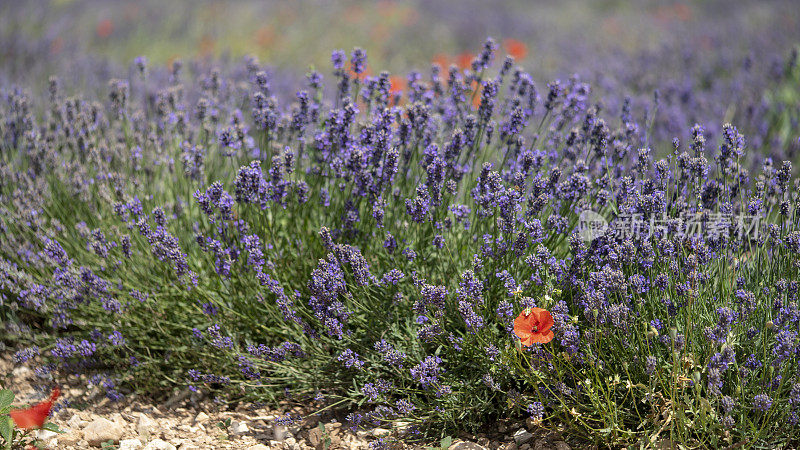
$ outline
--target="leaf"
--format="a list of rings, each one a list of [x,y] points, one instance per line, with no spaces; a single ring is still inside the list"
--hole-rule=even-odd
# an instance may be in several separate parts
[[[2,436],[5,442],[5,449],[10,450],[12,441],[13,434],[13,430],[12,419],[8,416],[0,416],[0,436]]]
[[[451,436],[448,436],[444,438],[440,441],[441,448],[445,449],[449,448],[452,443],[452,439],[453,440]]]
[[[0,392],[0,411],[4,410],[10,407],[14,399],[14,395],[12,391],[7,389],[2,389]]]
[[[48,422],[44,424],[42,428],[53,432],[60,433],[65,433],[65,431],[61,430],[56,423]]]

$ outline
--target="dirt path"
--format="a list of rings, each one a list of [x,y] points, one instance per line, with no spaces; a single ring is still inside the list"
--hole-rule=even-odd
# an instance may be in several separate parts
[[[276,419],[289,413],[305,417],[301,408],[285,404],[278,410],[238,407],[233,410],[195,395],[178,396],[157,406],[130,395],[119,402],[111,402],[96,388],[85,389],[76,379],[74,386],[63,386],[58,409],[49,420],[59,426],[63,433],[59,434],[44,430],[37,431],[45,448],[62,450],[100,448],[106,443],[114,445],[105,447],[123,450],[185,450],[230,449],[264,450],[271,449],[353,449],[386,448],[377,445],[381,436],[402,437],[402,428],[353,432],[335,418],[308,416],[301,423],[287,427],[277,423]],[[548,450],[570,450],[567,444],[551,435],[543,436],[541,431],[529,433],[525,424],[504,425],[498,423],[496,437],[462,435],[451,444],[449,450],[490,449]],[[16,396],[15,405],[19,406],[36,403],[50,394],[36,391],[36,387],[49,384],[39,379],[34,371],[25,366],[16,366],[8,353],[0,356],[0,374],[6,374],[4,384],[12,389]],[[423,448],[396,443],[387,448]],[[219,426],[219,422],[228,422],[228,426],[224,429]]]

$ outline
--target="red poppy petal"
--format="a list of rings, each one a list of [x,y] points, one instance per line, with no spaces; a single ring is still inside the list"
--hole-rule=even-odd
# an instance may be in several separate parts
[[[539,332],[545,332],[549,330],[554,325],[554,321],[550,312],[546,310],[542,310],[538,315],[539,327]]]
[[[515,330],[517,329],[526,330],[530,333],[535,323],[535,318],[532,314],[527,316],[525,316],[523,311],[514,321],[514,326]]]
[[[29,408],[12,410],[8,413],[18,428],[22,429],[39,428],[43,426],[51,411],[54,402],[60,394],[60,390],[57,386],[51,394],[49,400],[40,403]]]
[[[525,346],[531,346],[534,344],[535,340],[535,334],[531,334],[526,337],[527,338],[521,339],[521,344]]]
[[[10,411],[9,414],[14,421],[18,428],[27,429],[41,427],[49,414],[51,407],[50,401],[39,404],[27,409],[15,410]]]
[[[515,335],[521,339],[522,340],[526,339],[533,335],[533,333],[527,332],[520,330],[514,330]]]
[[[56,401],[57,399],[60,395],[61,392],[59,387],[58,386],[53,389],[49,400],[51,403]]]
[[[534,343],[544,344],[550,342],[554,338],[554,334],[552,331],[548,331],[545,333],[536,333],[531,336],[531,341]]]

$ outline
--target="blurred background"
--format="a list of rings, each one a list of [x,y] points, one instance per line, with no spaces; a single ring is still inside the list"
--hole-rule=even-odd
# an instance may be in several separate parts
[[[488,1],[484,0],[433,1],[351,0],[235,1],[177,0],[111,1],[89,0],[0,1],[0,59],[4,71],[19,77],[44,68],[81,63],[90,58],[121,65],[131,62],[135,56],[146,55],[152,64],[165,64],[177,58],[239,59],[245,55],[255,55],[263,64],[300,70],[313,66],[327,68],[331,49],[360,46],[367,50],[372,70],[406,71],[412,68],[425,69],[433,61],[447,64],[470,60],[466,55],[477,52],[487,35],[495,38],[507,53],[513,53],[533,75],[544,77],[603,70],[604,60],[646,55],[670,58],[688,50],[710,51],[728,57],[750,54],[755,57],[766,47],[771,55],[785,52],[800,36],[800,8],[796,1],[708,1],[686,2],[632,0],[535,0]]]
[[[500,57],[510,53],[543,89],[548,80],[576,76],[589,83],[602,102],[616,114],[625,98],[630,97],[633,111],[645,124],[658,90],[661,104],[655,129],[656,137],[684,136],[694,122],[709,124],[712,136],[723,121],[732,121],[751,135],[768,136],[756,116],[779,96],[788,77],[782,76],[794,46],[800,41],[800,8],[796,0],[685,1],[615,0],[456,0],[438,1],[346,0],[240,1],[184,0],[104,1],[96,0],[0,1],[0,85],[21,85],[37,94],[46,92],[48,76],[58,74],[67,92],[87,94],[94,90],[105,95],[109,78],[131,76],[134,57],[146,55],[151,73],[165,72],[178,58],[197,74],[213,66],[230,71],[249,54],[271,73],[271,83],[290,102],[310,68],[329,76],[331,50],[361,47],[368,51],[368,75],[387,70],[402,77],[414,70],[429,72],[432,63],[466,67],[489,35],[500,45]],[[789,103],[795,100],[796,88],[788,96]]]

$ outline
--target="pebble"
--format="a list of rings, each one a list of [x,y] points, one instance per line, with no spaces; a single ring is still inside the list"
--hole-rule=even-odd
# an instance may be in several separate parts
[[[527,431],[523,428],[521,428],[516,432],[514,434],[514,439],[515,443],[519,446],[528,442],[533,438],[533,435]]]
[[[66,425],[73,429],[81,429],[85,427],[88,423],[88,422],[84,420],[77,414],[74,414],[66,423]]]
[[[177,450],[176,446],[172,445],[173,444],[167,442],[160,439],[154,439],[147,444],[142,450]]]
[[[390,429],[376,428],[358,438],[335,420],[325,423],[325,416],[308,418],[300,425],[284,426],[277,424],[275,410],[246,408],[240,405],[233,411],[204,403],[195,404],[195,408],[163,408],[163,412],[152,405],[127,400],[121,404],[110,403],[103,407],[99,406],[99,395],[94,402],[89,399],[103,392],[64,386],[65,398],[90,405],[86,411],[67,409],[54,416],[53,420],[65,433],[56,435],[46,430],[37,431],[37,436],[47,449],[81,449],[98,448],[110,440],[116,443],[116,450],[202,450],[211,449],[266,450],[273,449],[300,450],[322,450],[329,438],[331,449],[341,448],[366,449],[373,438],[390,434],[398,436],[401,442],[411,424],[402,422],[392,423]],[[536,432],[537,438],[523,430],[513,440],[511,434],[518,423],[497,424],[495,431],[506,429],[504,442],[492,441],[484,435],[476,436],[462,432],[449,450],[570,450],[570,446],[559,437],[538,438],[543,434],[539,424],[530,422],[527,429]],[[219,440],[221,430],[216,426],[217,422],[231,417],[230,439]],[[300,410],[288,408],[288,404],[283,404],[281,413],[302,414]],[[0,373],[6,362],[0,354]],[[8,364],[7,374],[12,372],[13,365]],[[519,446],[515,439],[526,441]],[[324,429],[319,427],[319,423],[324,423]],[[26,394],[24,389],[19,398]]]
[[[231,432],[238,435],[245,434],[249,432],[249,428],[245,422],[237,421],[233,421],[230,428]]]
[[[82,433],[78,430],[74,429],[60,435],[57,439],[59,445],[68,446],[75,446],[82,438]]]
[[[136,428],[138,434],[143,437],[147,439],[159,429],[159,424],[148,416],[140,413]]]
[[[273,432],[274,440],[278,442],[283,442],[286,438],[291,436],[287,429],[284,425],[275,424],[273,427]]]
[[[478,444],[473,442],[458,441],[452,444],[451,444],[448,450],[488,450],[487,447]]]
[[[83,431],[83,437],[91,446],[99,446],[108,441],[119,442],[125,431],[123,426],[116,422],[100,417],[89,423]]]
[[[38,429],[40,430],[36,430],[36,438],[41,441],[43,442],[47,442],[56,437],[60,434],[59,433],[44,429]]]
[[[143,444],[139,439],[124,439],[119,442],[118,450],[138,450],[142,448]]]

